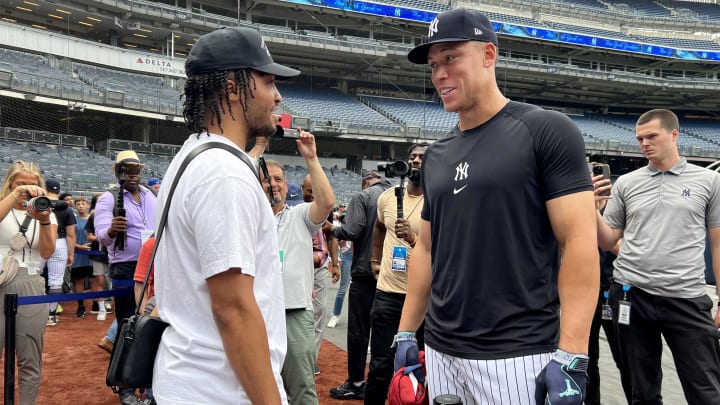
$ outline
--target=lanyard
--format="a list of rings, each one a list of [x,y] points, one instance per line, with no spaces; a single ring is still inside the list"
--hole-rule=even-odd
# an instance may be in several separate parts
[[[17,218],[15,214],[15,210],[14,207],[11,211],[14,219],[19,228],[19,232],[21,232],[29,249],[29,254],[32,255],[32,245],[34,241],[36,235],[37,227],[37,221],[33,220],[33,232],[30,241],[28,241],[26,234],[27,229],[21,225],[20,221]],[[23,246],[23,255],[22,259],[25,260],[25,249]]]

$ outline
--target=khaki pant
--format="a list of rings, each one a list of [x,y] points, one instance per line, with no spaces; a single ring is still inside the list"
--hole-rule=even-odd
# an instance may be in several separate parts
[[[16,357],[18,372],[20,405],[35,405],[41,381],[43,341],[48,311],[48,304],[19,305],[16,317]],[[28,275],[26,269],[20,268],[14,280],[0,288],[0,353],[4,348],[5,325],[4,306],[4,295],[13,292],[19,296],[32,296],[45,295],[44,279],[39,275]]]
[[[287,352],[281,374],[290,405],[317,405],[318,401],[314,377],[315,353],[313,315],[313,311],[302,309],[286,310]]]

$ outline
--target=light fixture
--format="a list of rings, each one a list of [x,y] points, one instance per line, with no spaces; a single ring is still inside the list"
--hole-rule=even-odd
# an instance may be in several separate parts
[[[47,15],[53,18],[61,20],[65,18],[64,17],[52,14],[49,14]]]
[[[40,29],[47,29],[47,27],[41,25],[33,24],[32,23],[32,27]]]
[[[158,52],[162,51],[160,49],[156,48],[149,48],[150,51]]]
[[[84,25],[89,27],[93,27],[94,26],[93,24],[82,21],[79,21],[78,24]]]
[[[2,20],[14,23],[18,21],[17,20],[5,17],[0,17],[0,20]]]
[[[32,12],[33,10],[29,8],[18,6],[16,6],[16,10],[17,9],[28,12]]]
[[[72,14],[72,12],[65,10],[61,9],[57,8],[59,9],[56,9],[56,11],[64,14]]]
[[[34,6],[39,6],[39,4],[35,3],[30,1],[24,0],[23,3]]]
[[[87,19],[98,22],[102,22],[102,20],[100,20],[100,19],[89,16],[87,16]]]
[[[148,29],[142,28],[138,28],[139,31],[150,33],[153,31]]]
[[[137,48],[137,45],[132,44],[128,43],[123,44],[127,47],[136,48]]]
[[[147,35],[140,34],[136,33],[134,33],[133,36],[144,38],[147,38]]]
[[[190,47],[194,46],[194,43],[187,43],[186,45]]]
[[[176,55],[181,56],[186,56],[186,54],[181,52],[175,52]]]

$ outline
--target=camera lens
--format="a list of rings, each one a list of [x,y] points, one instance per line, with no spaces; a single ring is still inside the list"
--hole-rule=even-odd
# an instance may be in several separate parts
[[[409,172],[409,166],[407,162],[403,161],[400,160],[393,163],[393,168],[396,173],[400,174],[404,174]]]
[[[28,206],[32,207],[36,211],[45,211],[51,208],[51,202],[49,198],[42,196],[38,196],[28,201]]]

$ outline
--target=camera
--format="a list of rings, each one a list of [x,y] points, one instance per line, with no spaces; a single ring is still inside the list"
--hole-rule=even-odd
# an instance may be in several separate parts
[[[52,200],[45,196],[36,196],[38,197],[30,198],[25,204],[25,208],[32,208],[34,211],[39,212],[50,210],[63,209],[69,207],[65,201]]]
[[[385,173],[385,177],[389,178],[398,177],[406,177],[410,175],[411,170],[411,166],[407,161],[400,160],[390,163],[382,163],[378,164],[378,171],[382,171]]]

